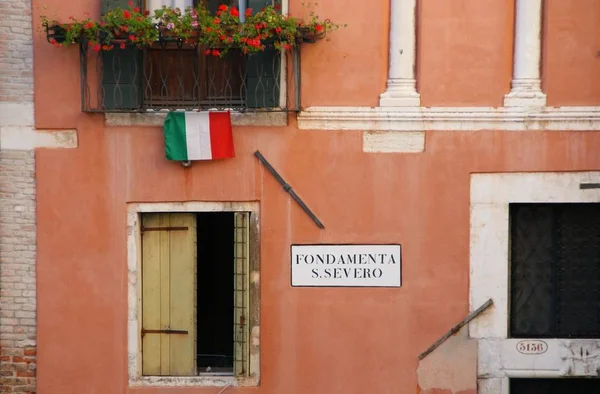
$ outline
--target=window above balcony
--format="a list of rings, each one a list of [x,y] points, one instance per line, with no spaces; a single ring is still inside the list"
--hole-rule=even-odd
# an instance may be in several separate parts
[[[297,87],[297,78],[282,75],[282,64],[291,63],[281,59],[285,57],[291,59],[293,77],[299,73],[299,52],[294,52],[288,56],[270,48],[260,53],[244,54],[238,49],[232,49],[224,57],[206,56],[203,46],[186,44],[176,41],[162,41],[152,46],[143,48],[129,47],[105,52],[91,53],[86,46],[82,46],[81,56],[82,110],[86,112],[135,112],[151,110],[189,110],[230,109],[244,112],[261,110],[278,111],[294,110],[299,108],[299,88],[295,89],[294,98],[287,95],[290,85]]]

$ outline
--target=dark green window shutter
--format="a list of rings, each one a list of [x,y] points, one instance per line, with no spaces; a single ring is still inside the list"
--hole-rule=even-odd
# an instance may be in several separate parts
[[[142,61],[142,50],[131,47],[120,49],[116,43],[114,50],[101,52],[103,69],[101,82],[103,90],[102,95],[103,103],[105,110],[135,110],[141,108],[142,98],[141,79],[143,74]],[[129,0],[101,0],[101,10],[102,14],[111,9],[118,7],[123,9],[127,9]]]
[[[268,50],[261,52],[249,55],[246,65],[246,105],[250,108],[266,108],[279,107],[279,96],[280,92],[279,85],[279,80],[281,71],[280,52],[274,49]],[[273,3],[272,0],[247,0],[247,7],[257,11]]]

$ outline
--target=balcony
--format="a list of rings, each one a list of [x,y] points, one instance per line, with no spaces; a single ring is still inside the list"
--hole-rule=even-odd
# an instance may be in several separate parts
[[[300,110],[300,48],[296,47],[284,52],[267,47],[264,52],[245,54],[234,48],[222,56],[213,56],[211,51],[198,44],[188,44],[179,39],[161,40],[149,47],[121,46],[115,45],[113,50],[94,52],[86,42],[80,43],[81,90],[82,112],[120,113],[171,110],[230,110],[242,112],[284,112]]]

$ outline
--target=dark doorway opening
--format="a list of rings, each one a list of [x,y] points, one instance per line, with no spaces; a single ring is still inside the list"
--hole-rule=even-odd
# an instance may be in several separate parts
[[[531,378],[526,379],[510,379],[510,394],[591,394],[600,393],[600,379],[594,378],[545,378],[541,379]]]
[[[234,323],[234,212],[211,212],[197,214],[197,367],[198,373],[220,373],[229,374],[233,373],[234,344],[233,337]]]

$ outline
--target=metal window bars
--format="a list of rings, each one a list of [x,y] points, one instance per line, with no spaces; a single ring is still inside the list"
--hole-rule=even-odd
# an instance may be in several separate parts
[[[233,332],[234,338],[234,376],[248,376],[249,372],[249,321],[249,250],[249,212],[237,212],[234,218],[234,328]]]
[[[297,46],[284,54],[273,48],[267,48],[264,52],[244,54],[238,49],[232,49],[222,57],[204,54],[207,49],[197,44],[188,44],[178,39],[160,41],[150,47],[121,46],[117,45],[110,51],[94,52],[86,42],[80,43],[81,102],[82,112],[139,112],[169,110],[234,110],[242,112],[259,112],[270,111],[277,112],[300,111],[300,50]],[[290,71],[281,66],[290,63]]]
[[[542,204],[510,204],[511,232],[511,276],[510,331],[511,337],[543,338],[600,338],[600,203],[560,203],[546,203]]]

